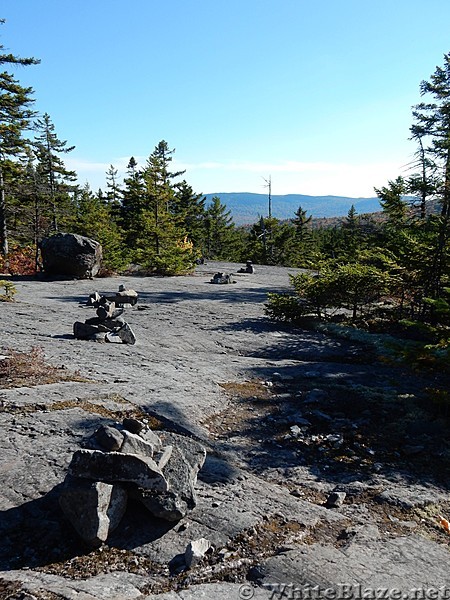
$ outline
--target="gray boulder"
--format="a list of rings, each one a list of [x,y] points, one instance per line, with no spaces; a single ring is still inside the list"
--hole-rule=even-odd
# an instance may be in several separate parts
[[[73,277],[81,279],[91,278],[98,274],[101,266],[102,256],[102,248],[98,241],[79,235],[68,233],[60,233],[43,239],[41,243],[41,252],[44,272],[50,275],[57,275]]]
[[[81,538],[91,546],[98,546],[105,542],[109,535],[119,524],[125,512],[127,504],[127,492],[119,486],[105,483],[67,477],[59,499],[59,503],[63,512]]]
[[[164,475],[152,458],[118,452],[105,452],[85,449],[76,451],[73,455],[69,468],[69,474],[76,477],[109,483],[133,483],[146,490],[153,490],[159,492],[167,492],[169,485]]]

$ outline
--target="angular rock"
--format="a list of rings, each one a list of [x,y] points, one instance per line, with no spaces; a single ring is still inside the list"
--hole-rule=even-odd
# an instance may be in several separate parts
[[[318,389],[319,388],[315,388],[307,392],[307,393],[304,398],[304,402],[313,404],[316,403],[320,403],[324,401],[328,398],[328,394],[326,390]]]
[[[117,330],[124,326],[126,323],[124,318],[119,315],[117,316],[113,316],[113,318],[109,318],[104,320],[103,323],[108,329],[113,330]]]
[[[123,442],[120,448],[120,452],[139,455],[146,457],[152,458],[154,454],[155,450],[154,446],[150,442],[146,441],[141,437],[137,434],[132,433],[124,429],[121,434]]]
[[[326,502],[326,506],[330,508],[337,508],[341,507],[344,503],[346,496],[346,492],[333,491],[329,495]]]
[[[124,435],[116,428],[105,425],[101,425],[94,434],[94,438],[95,440],[101,448],[107,451],[118,451],[122,447],[124,440]]]
[[[97,316],[103,321],[109,318],[113,318],[116,309],[114,303],[105,302],[99,306],[98,307],[96,311]]]
[[[118,336],[121,338],[122,342],[127,344],[134,345],[136,342],[136,337],[133,331],[130,326],[126,323],[117,331]]]
[[[144,428],[144,424],[140,421],[138,419],[132,418],[124,418],[123,421],[123,427],[128,431],[135,434],[139,434]]]
[[[107,332],[105,335],[105,341],[109,343],[116,343],[121,344],[123,343],[122,340],[116,332]]]
[[[87,325],[102,326],[107,328],[107,330],[112,330],[117,329],[121,327],[125,324],[125,320],[120,315],[115,318],[102,319],[99,317],[93,317],[85,320],[85,324]]]
[[[54,235],[43,239],[40,245],[44,272],[48,274],[74,277],[83,279],[95,277],[100,270],[102,258],[102,247],[97,241],[80,235],[68,233],[58,233]]]
[[[126,454],[119,452],[109,452],[105,453],[97,450],[78,450],[73,455],[68,471],[71,476],[109,483],[115,483],[119,482],[136,484],[140,488],[162,492],[167,492],[169,488],[168,482],[156,463],[150,457],[143,457],[132,454]]]
[[[196,495],[194,487],[197,479],[197,475],[206,458],[206,452],[203,446],[194,440],[175,434],[169,434],[166,431],[165,436],[170,441],[173,448],[170,458],[164,468],[164,475],[168,481],[169,489],[166,493],[156,494],[142,490],[138,490],[137,495],[139,499],[154,516],[170,521],[178,521],[196,506]]]
[[[113,301],[118,306],[122,306],[128,304],[132,306],[136,304],[138,299],[138,295],[136,291],[129,289],[131,290],[126,290],[120,291],[116,294],[107,296],[108,300]]]
[[[187,545],[184,556],[186,566],[189,568],[196,566],[200,562],[207,552],[211,547],[210,541],[205,538],[199,538],[199,539],[192,541]]]
[[[106,341],[105,338],[105,332],[98,332],[88,338],[88,342],[89,341],[100,343],[104,343]]]
[[[125,512],[127,503],[127,493],[122,487],[101,482],[93,482],[88,480],[76,479],[68,477],[59,497],[59,503],[65,515],[79,535],[86,543],[92,546],[98,546],[105,542],[109,535],[119,524]]]
[[[84,323],[76,321],[73,326],[73,334],[76,339],[80,339],[84,340],[89,339],[94,335],[100,332],[98,326]]]
[[[168,462],[172,454],[173,450],[173,446],[169,445],[164,447],[158,455],[157,457],[153,457],[156,459],[158,466],[162,471]]]
[[[98,291],[96,291],[89,295],[87,303],[88,306],[93,306],[100,301],[100,297],[101,297]]]
[[[140,432],[140,437],[141,437],[146,441],[148,442],[154,447],[155,451],[159,451],[162,447],[162,443],[160,438],[155,432],[150,429],[145,429]]]

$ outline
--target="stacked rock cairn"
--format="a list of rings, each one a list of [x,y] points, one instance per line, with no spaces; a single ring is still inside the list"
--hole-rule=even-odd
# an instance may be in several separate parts
[[[237,282],[232,279],[233,275],[234,274],[228,274],[221,272],[217,272],[219,273],[214,274],[213,278],[210,281],[210,283],[217,284],[228,284],[235,283]]]
[[[140,501],[154,517],[173,522],[178,521],[196,506],[196,495],[194,487],[197,480],[197,475],[206,458],[206,449],[193,439],[166,431],[161,431],[158,435],[139,420],[127,417],[121,424],[102,425],[85,441],[84,448],[74,452],[59,498],[59,502],[63,512],[81,538],[91,547],[97,547],[106,541],[109,535],[119,524],[126,511],[128,497]]]
[[[117,293],[110,295],[100,295],[97,291],[90,295],[88,299],[87,304],[96,308],[96,312],[97,316],[88,319],[83,322],[78,321],[74,323],[73,330],[74,338],[79,339],[101,342],[135,344],[136,340],[135,334],[129,325],[122,316],[125,307],[135,305],[138,299],[138,295],[136,291],[131,289],[126,289],[122,284]]]

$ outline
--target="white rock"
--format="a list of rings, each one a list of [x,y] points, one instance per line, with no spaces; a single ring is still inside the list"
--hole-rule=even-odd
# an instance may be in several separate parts
[[[190,542],[187,546],[185,552],[185,562],[187,567],[190,568],[194,566],[199,563],[211,546],[210,541],[205,538],[200,538]]]

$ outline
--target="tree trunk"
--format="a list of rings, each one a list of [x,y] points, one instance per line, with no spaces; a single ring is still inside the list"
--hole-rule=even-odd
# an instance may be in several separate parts
[[[8,239],[7,232],[6,209],[6,199],[3,170],[0,164],[0,251],[4,258],[8,253]]]

